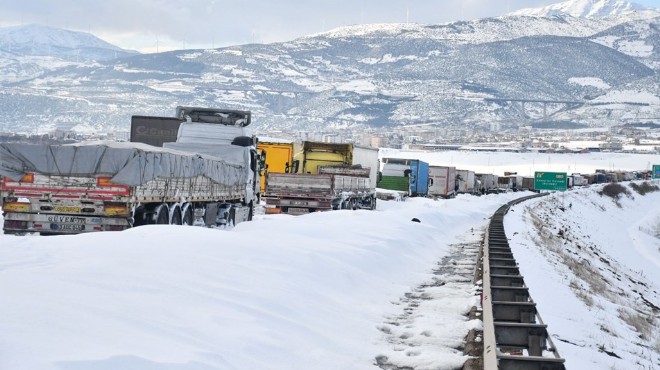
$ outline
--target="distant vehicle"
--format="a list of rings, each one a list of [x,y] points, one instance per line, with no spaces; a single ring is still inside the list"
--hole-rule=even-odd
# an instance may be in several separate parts
[[[435,198],[439,197],[444,198],[453,198],[456,193],[456,171],[455,167],[439,166],[435,166],[429,165],[429,179],[428,196]]]
[[[481,187],[482,188],[478,189],[482,194],[487,192],[493,189],[497,188],[498,180],[498,176],[493,174],[485,174],[477,173],[479,174],[475,174],[476,178],[481,182]]]
[[[378,182],[378,187],[383,189],[407,192],[409,196],[428,196],[429,174],[429,163],[415,159],[387,158],[382,158],[382,165],[381,176]]]
[[[456,189],[457,193],[462,194],[475,194],[475,186],[476,182],[475,173],[469,170],[456,170]]]
[[[533,177],[522,177],[522,185],[520,190],[534,191],[535,190],[534,185],[535,178]]]

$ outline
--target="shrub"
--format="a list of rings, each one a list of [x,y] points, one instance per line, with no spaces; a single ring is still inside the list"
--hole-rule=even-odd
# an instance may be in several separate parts
[[[626,323],[635,329],[639,334],[641,339],[648,340],[651,336],[653,331],[653,327],[655,327],[655,320],[652,316],[644,315],[638,312],[631,311],[626,309],[620,308],[618,311],[619,317]]]
[[[656,191],[660,191],[660,187],[659,186],[645,181],[640,186],[636,183],[631,183],[629,186],[639,194],[643,196],[648,193],[654,192]]]
[[[624,195],[630,196],[630,191],[623,186],[617,183],[611,183],[604,186],[603,188],[598,194],[607,196],[615,200],[619,200],[623,194]]]

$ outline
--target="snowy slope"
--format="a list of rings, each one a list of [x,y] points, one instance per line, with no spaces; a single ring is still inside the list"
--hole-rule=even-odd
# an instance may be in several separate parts
[[[627,184],[622,184],[627,193],[616,199],[598,193],[603,191],[603,185],[576,190],[514,207],[505,218],[505,229],[514,255],[518,261],[532,298],[537,302],[543,321],[547,324],[560,354],[566,359],[567,368],[587,369],[652,369],[660,364],[660,219],[660,190],[642,195]]]

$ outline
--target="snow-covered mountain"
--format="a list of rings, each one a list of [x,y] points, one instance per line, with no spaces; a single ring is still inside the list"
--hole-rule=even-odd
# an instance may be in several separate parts
[[[27,80],[41,76],[51,71],[76,65],[89,65],[99,61],[106,61],[118,58],[139,54],[138,52],[123,49],[108,43],[89,33],[71,31],[37,24],[21,26],[0,28],[0,83],[14,83]]]
[[[516,11],[510,14],[513,15],[547,17],[559,15],[569,15],[574,17],[597,18],[602,18],[614,16],[626,15],[654,10],[654,9],[631,2],[622,0],[569,0],[561,3],[554,4],[539,8],[527,8]]]
[[[176,51],[158,54],[138,55],[91,63],[63,63],[47,71],[36,62],[17,61],[0,53],[0,130],[27,131],[55,122],[86,123],[103,130],[110,128],[127,130],[132,114],[171,115],[177,105],[210,106],[253,110],[253,129],[288,129],[318,131],[333,127],[387,127],[422,123],[488,129],[493,121],[511,127],[548,122],[567,122],[573,125],[607,126],[638,117],[660,117],[660,49],[656,48],[660,18],[601,18],[505,16],[501,17],[434,25],[405,24],[361,25],[346,27],[281,43],[243,45],[217,49]],[[523,107],[518,100],[527,100]]]
[[[16,56],[49,56],[65,60],[80,61],[108,60],[131,55],[138,54],[134,51],[125,50],[108,43],[89,33],[73,31],[37,24],[31,24],[13,27],[0,28],[0,51]]]

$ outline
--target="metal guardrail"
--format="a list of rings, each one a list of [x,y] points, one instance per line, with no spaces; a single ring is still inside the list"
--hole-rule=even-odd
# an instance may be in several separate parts
[[[485,238],[483,256],[483,297],[484,339],[484,370],[565,370],[564,359],[560,357],[537,310],[536,304],[532,299],[521,275],[508,243],[503,226],[503,219],[511,206],[542,195],[533,195],[512,201],[499,208],[492,217]]]

